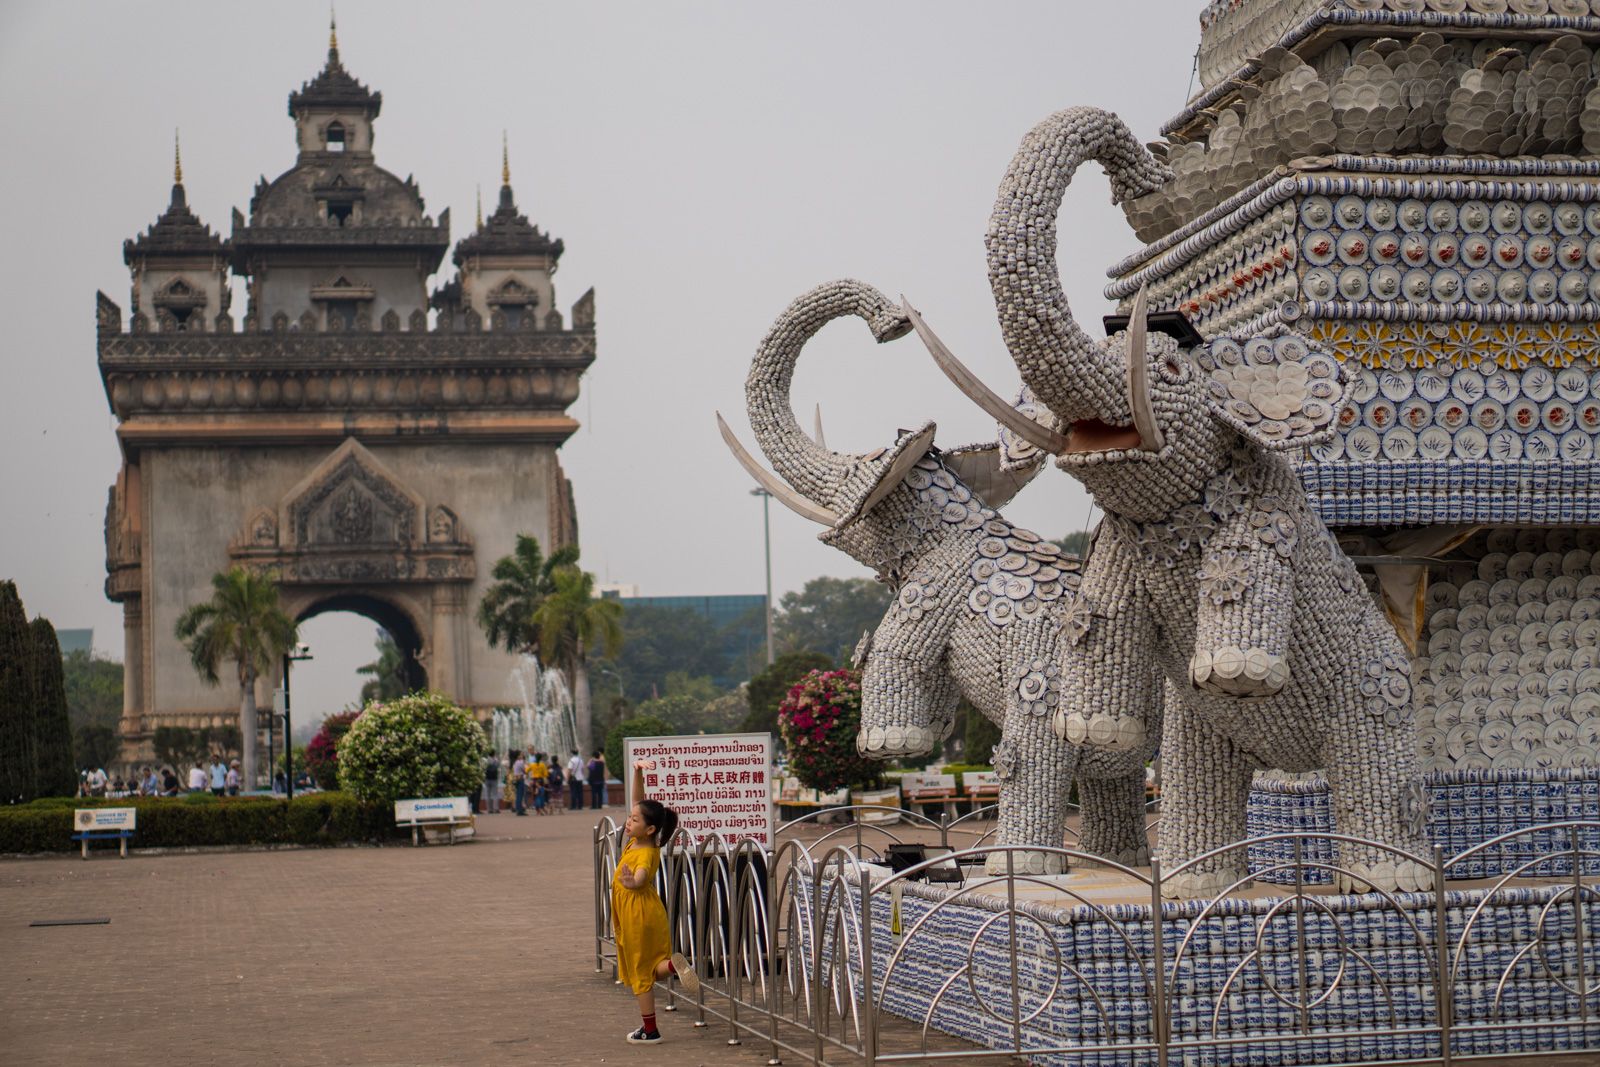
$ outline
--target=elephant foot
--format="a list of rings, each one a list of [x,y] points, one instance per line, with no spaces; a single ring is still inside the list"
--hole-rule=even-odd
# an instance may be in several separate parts
[[[1146,736],[1144,724],[1137,719],[1098,713],[1087,717],[1078,713],[1057,712],[1053,725],[1058,737],[1072,744],[1115,751],[1125,751],[1143,746]]]
[[[1163,877],[1161,884],[1161,893],[1163,897],[1178,899],[1214,899],[1237,882],[1246,877],[1248,872],[1242,868],[1213,871],[1185,871],[1175,875]]]
[[[939,735],[935,729],[919,726],[871,726],[861,728],[856,741],[858,753],[871,759],[888,759],[925,754],[932,751]]]
[[[1340,870],[1335,877],[1336,890],[1343,893],[1361,894],[1374,891],[1391,892],[1424,892],[1434,888],[1433,871],[1429,866],[1411,861],[1386,858],[1367,863],[1349,864],[1349,873]]]
[[[1227,697],[1265,697],[1279,692],[1289,679],[1289,670],[1286,658],[1258,648],[1240,649],[1231,645],[1209,650],[1197,650],[1191,658],[1190,677],[1195,687],[1205,692]]]
[[[1098,868],[1114,864],[1129,868],[1147,867],[1150,863],[1150,851],[1148,846],[1144,846],[1117,851],[1100,850],[1088,858],[1080,859],[1077,864],[1082,867]]]
[[[985,873],[992,876],[1004,876],[1008,869],[1008,857],[1011,872],[1020,875],[1063,874],[1068,870],[1067,858],[1056,853],[1023,851],[1008,853],[1004,852],[990,853],[985,862]]]

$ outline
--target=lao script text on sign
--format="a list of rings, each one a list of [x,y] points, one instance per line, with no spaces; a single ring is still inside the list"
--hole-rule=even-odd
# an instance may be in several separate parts
[[[655,769],[644,772],[646,794],[678,812],[681,827],[697,839],[715,831],[731,842],[746,836],[769,848],[773,842],[774,822],[769,780],[772,752],[771,734],[737,734],[631,738],[625,740],[625,775],[628,783],[630,808],[637,798],[632,796],[632,768],[636,759],[655,760]]]

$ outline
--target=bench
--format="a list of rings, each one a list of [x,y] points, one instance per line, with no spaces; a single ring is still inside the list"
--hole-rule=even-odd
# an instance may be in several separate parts
[[[968,771],[963,773],[963,788],[966,798],[971,802],[972,810],[976,811],[983,807],[997,803],[1000,795],[1000,784],[996,771]]]
[[[395,802],[395,822],[397,827],[411,829],[413,846],[420,845],[419,834],[421,830],[442,828],[448,831],[447,844],[455,844],[458,829],[465,828],[467,832],[460,836],[471,836],[475,824],[471,811],[470,801],[464,797],[399,800]]]
[[[72,840],[80,842],[82,859],[88,860],[89,842],[99,840],[118,840],[121,858],[126,858],[128,851],[128,842],[134,835],[136,827],[136,808],[97,808],[75,809],[74,814]]]
[[[912,810],[916,811],[927,805],[942,805],[952,819],[962,798],[958,794],[954,774],[909,773],[901,777],[900,783],[903,796],[908,805],[917,805]]]

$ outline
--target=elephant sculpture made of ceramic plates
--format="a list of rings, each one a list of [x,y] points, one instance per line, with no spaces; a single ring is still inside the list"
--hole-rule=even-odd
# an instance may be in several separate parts
[[[1168,870],[1246,837],[1246,802],[1254,769],[1326,770],[1340,830],[1389,847],[1343,846],[1336,880],[1345,887],[1418,890],[1431,885],[1431,870],[1391,851],[1424,857],[1408,653],[1346,556],[1310,506],[1288,456],[1331,435],[1349,385],[1342,364],[1293,333],[1203,342],[1179,314],[1147,321],[1146,291],[1140,289],[1125,327],[1096,342],[1073,319],[1061,288],[1056,261],[1056,218],[1066,187],[1083,159],[1100,161],[1118,201],[1150,192],[1168,175],[1114,114],[1076,107],[1051,116],[1028,133],[1002,181],[986,237],[989,277],[1006,345],[1025,382],[1065,437],[1055,463],[1085,485],[1106,517],[1083,571],[1079,592],[1090,620],[1062,643],[1065,691],[1056,722],[1063,738],[1094,748],[1143,748],[1155,726],[1138,717],[1156,706],[1163,678],[1175,691],[1162,728],[1163,810],[1157,851]],[[1174,895],[1210,896],[1246,876],[1243,848],[1208,857],[1166,886]],[[952,378],[1000,418],[1006,414],[913,313],[914,327]]]
[[[993,759],[1001,784],[997,845],[1061,847],[1065,833],[1069,790],[1076,773],[1084,810],[1080,849],[1128,865],[1147,860],[1143,769],[1152,744],[1091,753],[1058,738],[1051,723],[1063,695],[1058,663],[1061,634],[1082,616],[1077,590],[1080,562],[1029,531],[1014,527],[996,512],[1041,467],[1040,455],[1016,459],[1029,446],[1014,440],[1011,465],[1003,464],[998,444],[943,452],[933,447],[933,423],[900,435],[892,447],[864,456],[835,452],[802,431],[792,412],[789,387],[801,348],[823,325],[841,316],[860,316],[880,342],[906,334],[912,325],[900,307],[866,284],[845,280],[820,286],[799,297],[780,315],[755,355],[747,381],[748,414],[758,442],[778,477],[759,466],[718,415],[723,437],[746,468],[780,501],[827,528],[820,538],[874,570],[896,593],[888,613],[857,651],[863,674],[859,751],[882,760],[925,753],[950,733],[959,695],[1002,728]],[[1064,869],[1060,853],[1012,852],[1015,870],[1047,873]],[[986,862],[993,871],[1005,870],[1006,854],[996,853]],[[1041,427],[1033,435],[1048,445],[1056,439]],[[1140,710],[1139,717],[1160,715],[1160,707]]]

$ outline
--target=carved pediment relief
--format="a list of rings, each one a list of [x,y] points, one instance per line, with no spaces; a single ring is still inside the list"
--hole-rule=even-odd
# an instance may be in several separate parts
[[[278,519],[275,510],[265,507],[258,507],[252,512],[231,543],[230,548],[235,550],[243,548],[268,549],[275,547],[278,542]]]
[[[362,582],[470,582],[476,573],[472,542],[454,511],[445,505],[426,506],[425,501],[353,437],[331,453],[283,497],[275,509],[263,507],[253,511],[229,547],[231,555],[246,566],[274,573],[279,581],[290,585]]]
[[[280,539],[287,544],[308,548],[341,548],[357,545],[407,546],[418,540],[425,506],[421,497],[407,488],[378,462],[372,453],[353,438],[344,443],[288,494],[279,510]]]
[[[519,281],[515,276],[507,278],[504,282],[490,290],[486,297],[486,302],[491,306],[529,306],[537,304],[537,294],[530,288]]]
[[[186,279],[180,276],[172,279],[158,289],[152,297],[155,307],[182,309],[186,308],[203,307],[207,301],[205,293]]]

